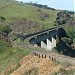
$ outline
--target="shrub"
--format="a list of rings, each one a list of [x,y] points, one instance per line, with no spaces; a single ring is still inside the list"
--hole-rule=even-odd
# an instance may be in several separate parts
[[[1,16],[0,15],[0,19],[1,23],[6,20],[5,17]]]
[[[12,30],[8,27],[10,26],[4,25],[0,25],[0,32],[1,36],[8,36],[8,35],[11,31]]]
[[[58,25],[56,24],[61,25],[67,23],[68,20],[72,19],[69,13],[67,12],[59,12],[57,15],[56,21],[55,24]]]

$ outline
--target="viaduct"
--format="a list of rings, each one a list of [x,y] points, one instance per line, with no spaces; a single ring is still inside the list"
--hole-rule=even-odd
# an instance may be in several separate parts
[[[49,51],[51,51],[55,46],[56,48],[57,41],[56,40],[58,35],[59,38],[65,36],[66,36],[66,32],[62,29],[64,28],[58,27],[60,28],[55,28],[49,29],[42,31],[31,34],[25,35],[21,35],[21,38],[27,39],[26,38],[28,39],[25,45],[24,44],[24,43],[20,45],[19,46],[23,48],[27,48],[26,47],[31,50],[32,54],[39,57],[40,58],[48,58],[53,61],[55,62],[58,61],[56,62],[66,63],[64,62],[68,63],[75,64],[75,58],[74,58],[67,56],[55,53]],[[38,46],[39,47],[44,48],[40,50],[40,48],[38,50]],[[33,48],[36,47],[37,49]],[[46,50],[43,50],[44,49]]]
[[[51,29],[47,31],[43,31],[42,33],[38,34],[32,38],[31,38],[29,42],[31,43],[29,44],[31,44],[35,47],[37,48],[40,47],[46,50],[47,50],[51,51],[55,46],[56,48],[56,42],[57,44],[56,39],[58,35],[59,37],[59,29],[62,29],[60,28],[53,28],[55,29]]]

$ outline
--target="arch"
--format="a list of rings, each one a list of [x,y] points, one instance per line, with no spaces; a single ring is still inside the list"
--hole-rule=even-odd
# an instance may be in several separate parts
[[[45,53],[45,57],[46,59],[46,55]]]

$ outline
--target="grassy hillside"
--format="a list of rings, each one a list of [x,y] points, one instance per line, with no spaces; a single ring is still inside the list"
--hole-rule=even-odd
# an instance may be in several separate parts
[[[4,22],[10,23],[14,21],[14,22],[22,19],[23,18],[24,18],[29,21],[37,22],[39,25],[39,27],[40,25],[42,30],[44,28],[45,29],[49,28],[54,27],[54,22],[57,16],[57,13],[60,11],[56,10],[49,10],[36,7],[24,4],[13,1],[12,3],[12,0],[8,1],[9,0],[0,0],[1,5],[0,6],[6,5],[6,6],[0,9],[0,15],[5,17],[6,19],[6,21]],[[8,5],[5,4],[9,3]],[[4,4],[2,4],[3,2]],[[25,29],[24,27],[23,29]],[[21,26],[22,28],[22,25]]]

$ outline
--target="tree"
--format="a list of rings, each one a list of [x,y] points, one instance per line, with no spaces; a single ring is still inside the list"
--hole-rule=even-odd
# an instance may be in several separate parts
[[[74,47],[75,49],[75,42],[74,44],[75,40],[75,27],[74,29],[75,21],[74,20],[70,20],[65,24],[64,28],[68,37],[67,37],[63,39],[65,42],[66,43],[72,48]]]
[[[7,37],[8,35],[11,31],[12,30],[8,27],[10,26],[4,25],[0,25],[0,36],[3,37]]]
[[[67,21],[71,19],[71,17],[69,13],[67,12],[59,12],[57,15],[56,22],[55,20],[55,25],[61,25],[66,23]]]
[[[0,19],[1,23],[6,20],[3,16],[0,16]]]
[[[66,23],[68,24],[65,24],[64,29],[65,29],[67,34],[69,37],[69,38],[74,39],[75,37],[75,21],[74,20],[70,20]]]
[[[74,21],[71,22],[67,25],[71,25],[68,27],[67,28],[67,33],[69,37],[73,40],[73,44],[71,44],[72,49],[75,49],[75,25],[74,27],[75,23]]]

